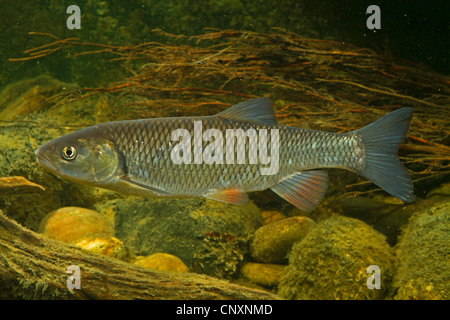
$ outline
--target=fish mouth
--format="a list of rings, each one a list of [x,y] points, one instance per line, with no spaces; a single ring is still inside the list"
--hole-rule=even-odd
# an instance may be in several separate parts
[[[57,167],[46,157],[39,153],[40,149],[39,147],[35,152],[36,157],[38,165],[47,170],[54,173],[59,173],[59,171]]]

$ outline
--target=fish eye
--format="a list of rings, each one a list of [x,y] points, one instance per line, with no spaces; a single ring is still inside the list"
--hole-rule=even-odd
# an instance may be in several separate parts
[[[62,155],[63,159],[71,161],[69,160],[71,160],[75,159],[77,155],[77,152],[75,148],[71,146],[67,147],[64,147],[62,151]]]

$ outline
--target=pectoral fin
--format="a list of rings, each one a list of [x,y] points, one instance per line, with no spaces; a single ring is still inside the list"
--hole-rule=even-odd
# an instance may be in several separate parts
[[[271,188],[277,194],[301,210],[307,212],[312,211],[320,202],[323,198],[328,187],[328,175],[326,171],[314,170],[308,171],[299,172],[283,181]]]
[[[229,188],[231,189],[218,190],[205,194],[204,197],[208,198],[225,203],[233,204],[238,205],[243,205],[247,203],[248,201],[248,197],[246,192],[242,190],[235,188]]]
[[[134,180],[128,177],[121,177],[120,176],[119,181],[123,188],[128,188],[134,192],[129,192],[129,193],[146,195],[153,196],[160,196],[162,197],[171,195],[171,193],[156,187],[150,186],[140,182]]]

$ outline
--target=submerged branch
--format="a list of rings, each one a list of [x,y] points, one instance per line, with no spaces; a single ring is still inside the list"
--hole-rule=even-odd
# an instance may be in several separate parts
[[[263,291],[232,284],[225,281],[197,274],[182,274],[161,272],[155,271],[96,254],[52,240],[28,230],[10,219],[0,212],[0,280],[0,296],[5,299],[154,299],[280,299],[276,295]],[[67,285],[70,274],[67,270],[70,265],[79,266],[81,289],[69,289]]]

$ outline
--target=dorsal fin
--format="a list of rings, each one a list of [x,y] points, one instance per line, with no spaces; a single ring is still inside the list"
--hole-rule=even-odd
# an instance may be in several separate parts
[[[237,120],[241,120],[254,121],[269,125],[274,125],[278,124],[272,104],[269,98],[263,97],[246,101],[233,106],[222,112],[217,115],[225,118]]]
[[[318,170],[307,171],[299,172],[290,177],[271,188],[276,193],[280,196],[294,205],[302,211],[309,212],[313,210],[320,202],[324,196],[328,186],[328,175],[326,171]]]

